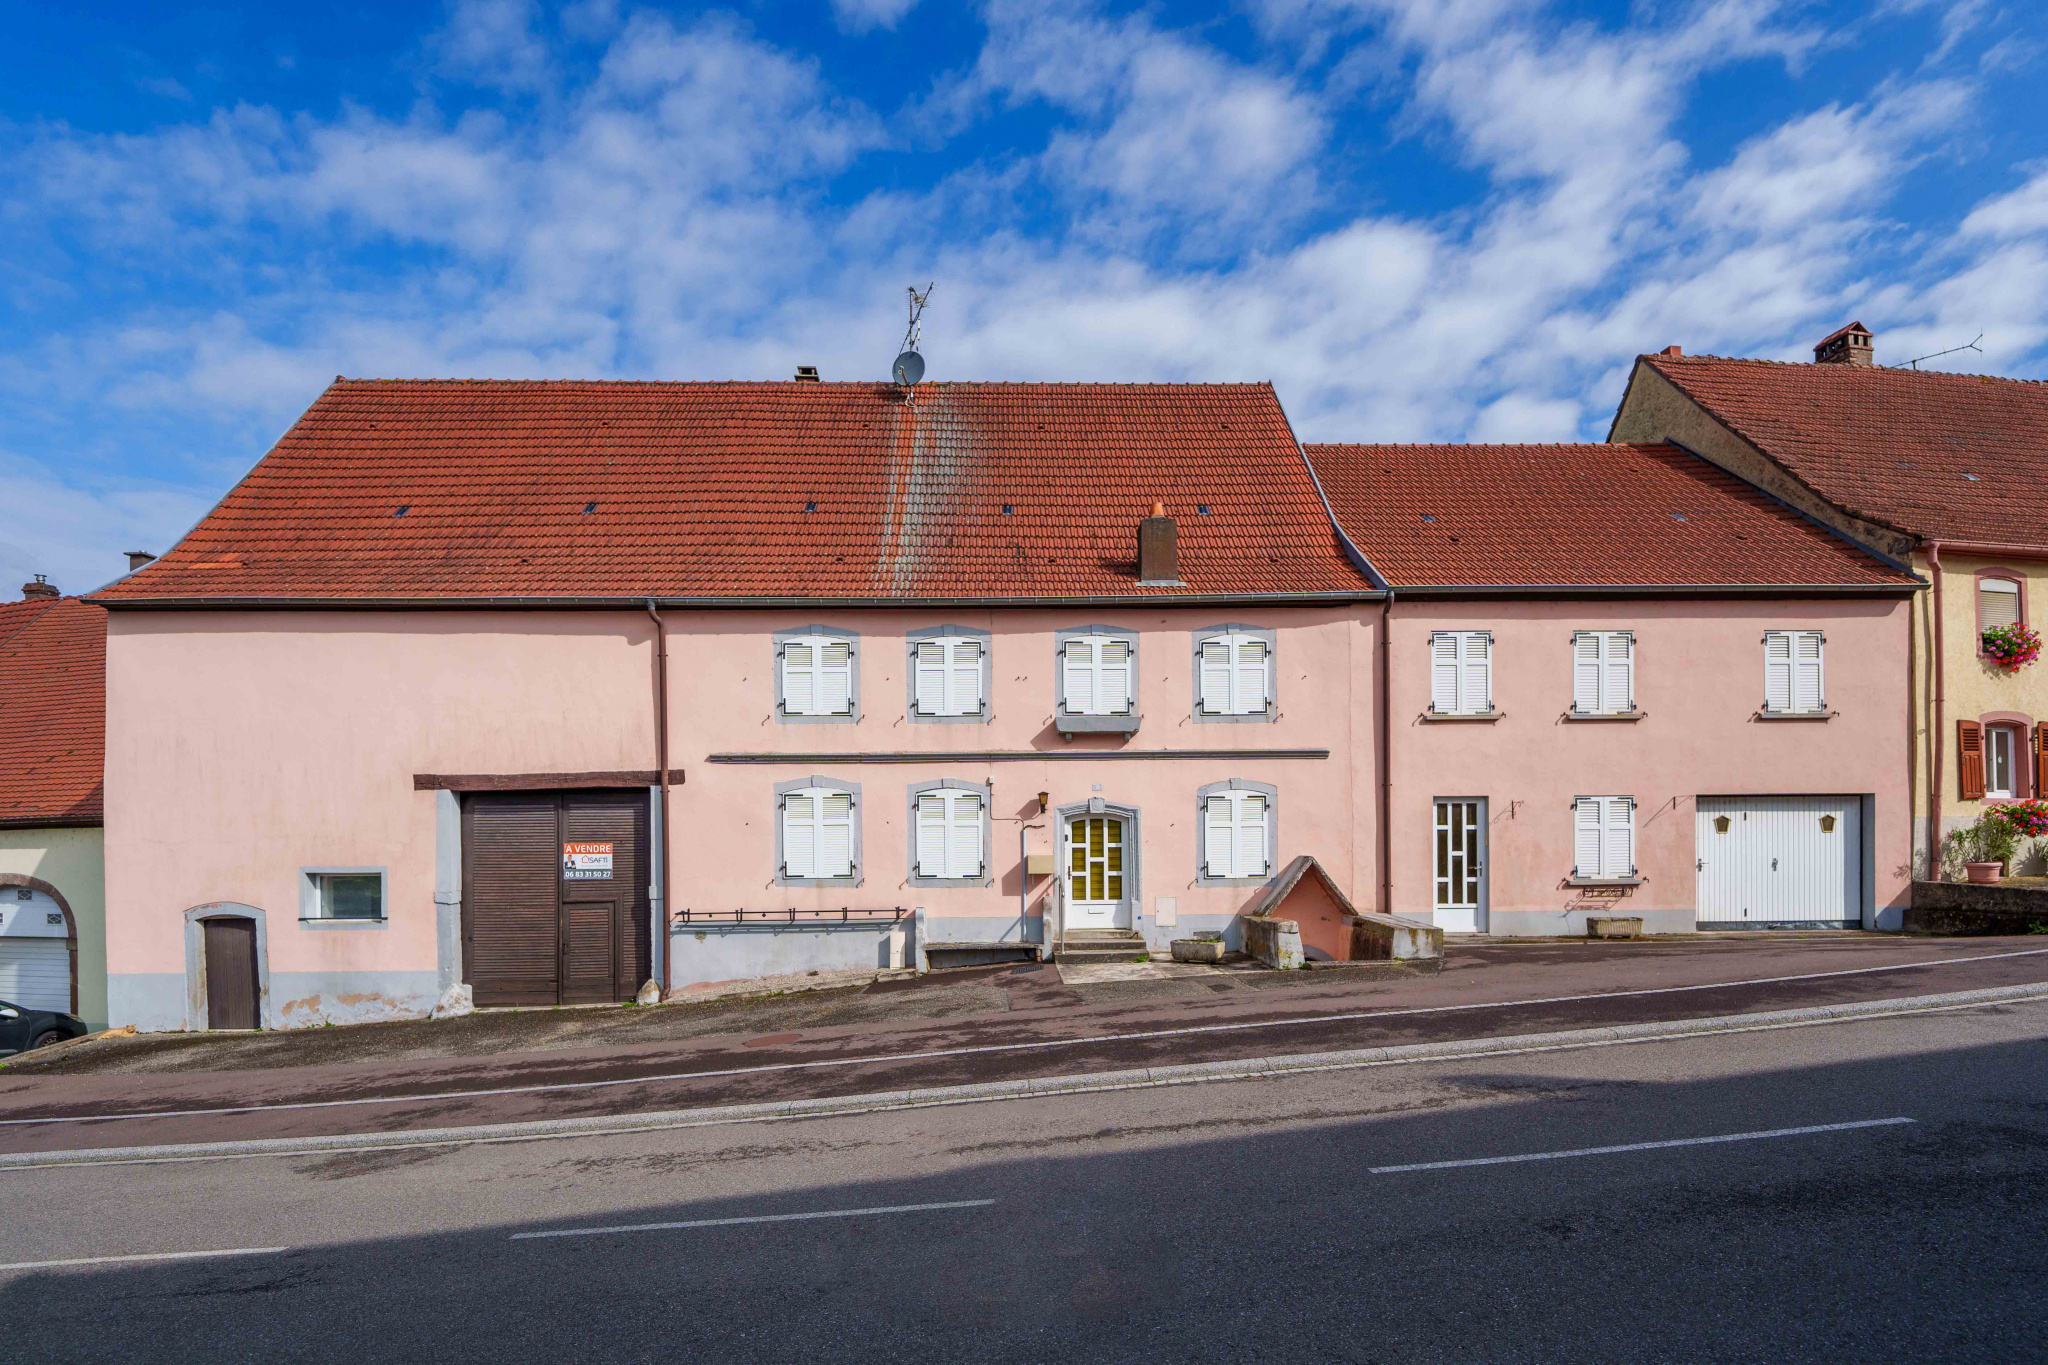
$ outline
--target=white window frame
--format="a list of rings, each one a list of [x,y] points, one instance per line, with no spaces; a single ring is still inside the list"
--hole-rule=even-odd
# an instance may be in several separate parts
[[[1984,742],[1984,795],[1986,799],[2014,799],[2018,794],[2017,790],[2020,772],[2021,735],[2017,726],[2005,723],[1990,723],[1983,726]],[[2004,749],[2006,773],[2003,785],[1997,779],[1998,757],[2001,741]]]
[[[859,712],[859,637],[857,632],[824,625],[813,625],[774,632],[774,655],[775,710],[778,721],[784,723],[850,723],[857,720]],[[793,645],[813,648],[831,644],[844,644],[848,650],[845,710],[823,711],[814,709],[800,711],[792,709],[789,698],[790,649]],[[806,667],[819,667],[813,662]]]
[[[1573,883],[1639,881],[1636,859],[1635,799],[1631,796],[1575,796],[1572,807],[1572,827],[1574,851]],[[1581,840],[1581,831],[1588,828],[1597,830],[1594,865],[1589,868]],[[1590,827],[1585,823],[1588,813],[1595,817]]]
[[[308,927],[331,928],[351,927],[372,928],[385,926],[391,919],[388,870],[381,866],[322,866],[300,868],[300,923]],[[378,880],[378,915],[374,917],[339,917],[329,913],[325,892],[325,879],[332,876],[375,876]]]
[[[1276,717],[1276,630],[1239,624],[1224,624],[1194,633],[1192,657],[1193,691],[1193,718],[1199,723],[1266,723]],[[1209,646],[1220,644],[1229,653],[1220,699],[1207,686],[1209,676],[1204,663]],[[1247,668],[1242,655],[1255,646],[1262,656],[1257,665]],[[1220,700],[1220,708],[1211,706]]]
[[[1202,786],[1197,793],[1196,824],[1198,843],[1197,885],[1207,887],[1263,885],[1275,875],[1278,849],[1277,788],[1270,784],[1235,778]],[[1248,871],[1249,859],[1245,859],[1246,807],[1255,800],[1262,804],[1263,837],[1259,842],[1264,868]],[[1223,802],[1227,809],[1231,845],[1222,858],[1212,857],[1211,802]]]
[[[990,787],[956,779],[941,779],[912,786],[908,792],[909,884],[920,887],[987,887],[993,883],[989,857],[992,826]],[[927,871],[923,857],[924,809],[929,802],[942,802],[946,808],[942,824],[940,860],[946,870],[938,873]],[[978,846],[971,869],[954,860],[965,827],[970,827]],[[970,801],[975,807],[972,815],[962,820],[960,807]]]
[[[1987,594],[2003,599],[2010,599],[2013,611],[2013,621],[2005,624],[2023,624],[2025,616],[2022,582],[1999,574],[1988,574],[1977,579],[1977,610],[1979,635],[1992,626],[1986,622],[1985,602]]]
[[[1825,633],[1820,630],[1782,630],[1766,632],[1764,637],[1765,695],[1762,713],[1768,715],[1817,715],[1826,713],[1825,674]],[[1801,687],[1809,666],[1813,699],[1812,705],[1800,705]],[[1784,705],[1773,705],[1773,691],[1781,668],[1784,676]],[[1813,646],[1811,660],[1800,658],[1802,648],[1809,643]],[[1783,659],[1772,657],[1780,641],[1784,642]]]
[[[1436,715],[1465,716],[1486,716],[1494,713],[1492,686],[1493,640],[1490,630],[1433,630],[1430,635],[1430,713]],[[1444,686],[1444,669],[1452,672],[1448,692]],[[1446,708],[1438,704],[1447,696],[1454,698],[1452,707]],[[1443,653],[1446,643],[1450,646],[1450,654]],[[1472,703],[1476,691],[1477,705]]]
[[[834,887],[862,885],[862,804],[859,784],[844,782],[817,774],[776,784],[773,810],[776,868],[775,885],[783,886]],[[816,799],[843,794],[849,798],[848,825],[849,870],[843,874],[817,875],[817,863],[809,869],[793,873],[789,867],[788,828],[788,799],[794,795]],[[814,823],[822,829],[823,820],[814,815]]]
[[[1574,631],[1572,642],[1572,714],[1583,716],[1612,716],[1632,714],[1636,709],[1634,686],[1634,632],[1629,630],[1591,629]],[[1590,692],[1593,706],[1583,705]]]
[[[1138,682],[1138,640],[1136,631],[1109,627],[1086,627],[1056,632],[1055,686],[1059,716],[1099,718],[1127,718],[1136,715]],[[1112,643],[1126,646],[1125,668],[1126,680],[1124,704],[1121,708],[1104,708],[1101,704],[1102,647]],[[1068,671],[1070,666],[1069,651],[1078,645],[1088,645],[1092,652],[1091,658],[1081,665],[1095,674],[1090,689],[1091,706],[1080,709],[1069,706]]]
[[[907,639],[906,672],[906,714],[913,723],[986,723],[990,717],[990,697],[992,681],[991,632],[985,629],[948,625],[908,631]],[[975,697],[972,707],[956,709],[955,699],[949,694],[942,696],[938,709],[928,710],[920,702],[921,650],[933,645],[945,655],[941,668],[946,678],[956,684],[971,673]],[[968,645],[975,648],[979,657],[963,664],[958,657]]]

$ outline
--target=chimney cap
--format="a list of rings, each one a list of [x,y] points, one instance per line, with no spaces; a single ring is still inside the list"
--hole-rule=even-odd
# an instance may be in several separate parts
[[[154,553],[136,550],[123,552],[129,562],[129,571],[132,573],[147,564],[154,561],[157,557]]]
[[[794,382],[808,382],[812,383],[821,382],[818,366],[810,365],[798,365],[795,371]]]
[[[35,574],[34,581],[22,585],[23,600],[42,598],[57,598],[61,596],[60,590],[47,582],[45,574]]]
[[[1662,350],[1659,354],[1665,357],[1674,358],[1682,357],[1683,354],[1682,347],[1678,345],[1669,345]]]
[[[1873,333],[1858,320],[1835,331],[1813,347],[1814,363],[1844,363],[1865,366],[1874,365]]]
[[[1150,516],[1156,518],[1166,516],[1163,502],[1155,500],[1151,509]]]

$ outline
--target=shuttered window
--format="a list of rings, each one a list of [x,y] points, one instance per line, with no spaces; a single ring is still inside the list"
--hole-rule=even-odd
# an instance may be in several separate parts
[[[1484,714],[1492,710],[1491,681],[1491,636],[1486,631],[1438,631],[1431,634],[1431,709],[1433,713],[1456,715]]]
[[[1633,877],[1635,873],[1634,853],[1633,798],[1624,796],[1577,797],[1574,804],[1575,877],[1582,879],[1616,879]]]
[[[1081,636],[1065,640],[1062,661],[1062,696],[1066,712],[1079,715],[1125,715],[1132,710],[1131,643],[1127,640],[1104,636]]]
[[[983,709],[983,642],[975,638],[949,637],[919,641],[914,652],[914,705],[920,716],[980,716]]]
[[[1270,650],[1265,638],[1235,631],[1203,638],[1199,652],[1200,706],[1205,715],[1256,715],[1265,713],[1270,699],[1269,674]]]
[[[835,716],[851,714],[853,702],[852,667],[852,646],[849,640],[824,636],[802,636],[783,641],[781,659],[783,707],[786,714],[804,716]]]
[[[1818,631],[1768,632],[1765,637],[1765,657],[1766,671],[1765,710],[1778,713],[1813,713],[1825,710],[1823,668],[1824,635]]]
[[[916,861],[919,878],[977,879],[983,876],[985,856],[983,841],[984,798],[980,792],[941,790],[917,794],[915,814]]]
[[[1983,578],[1978,581],[1979,630],[2018,624],[2022,617],[2020,591],[2020,584],[2013,580],[1998,578]]]
[[[853,801],[851,793],[823,788],[811,788],[785,793],[781,800],[785,878],[821,879],[852,876],[854,860]]]
[[[1625,631],[1578,631],[1574,638],[1573,711],[1585,715],[1614,715],[1628,713],[1634,709],[1633,686],[1633,635]]]
[[[1253,791],[1231,791],[1212,794],[1206,798],[1204,814],[1205,875],[1212,878],[1259,878],[1269,875],[1269,840],[1270,802],[1264,793]]]

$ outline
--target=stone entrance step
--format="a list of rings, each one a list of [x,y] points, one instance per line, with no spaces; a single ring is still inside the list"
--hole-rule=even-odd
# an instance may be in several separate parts
[[[1143,937],[1131,930],[1075,930],[1067,932],[1059,958],[1064,962],[1079,964],[1134,963],[1149,955],[1150,950]]]

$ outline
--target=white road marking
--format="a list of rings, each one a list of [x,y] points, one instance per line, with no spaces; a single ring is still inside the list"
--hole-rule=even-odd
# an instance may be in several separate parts
[[[1368,1173],[1385,1174],[1506,1164],[1790,1137],[1822,1133],[1910,1124],[1916,1121],[1908,1117],[1886,1118],[1719,1135],[1514,1155],[1370,1167]]]
[[[942,1202],[783,1214],[566,1229],[511,1234],[508,1240],[524,1240],[773,1223],[870,1216],[985,1207],[997,1204],[997,1199]]]
[[[1499,1009],[1508,1009],[1733,988],[1943,966],[2048,954],[2048,948],[1776,977],[1519,1000],[1483,1002],[1184,1027],[1117,1034],[828,1059],[579,1082],[561,1082],[497,1088],[243,1106],[8,1119],[0,1119],[0,1127],[208,1116],[357,1106],[456,1101],[488,1097],[646,1085],[790,1071],[1096,1045],[1172,1037]]]
[[[0,1264],[0,1272],[151,1262],[276,1254],[288,1251],[287,1247],[252,1247],[226,1249],[149,1253]]]

